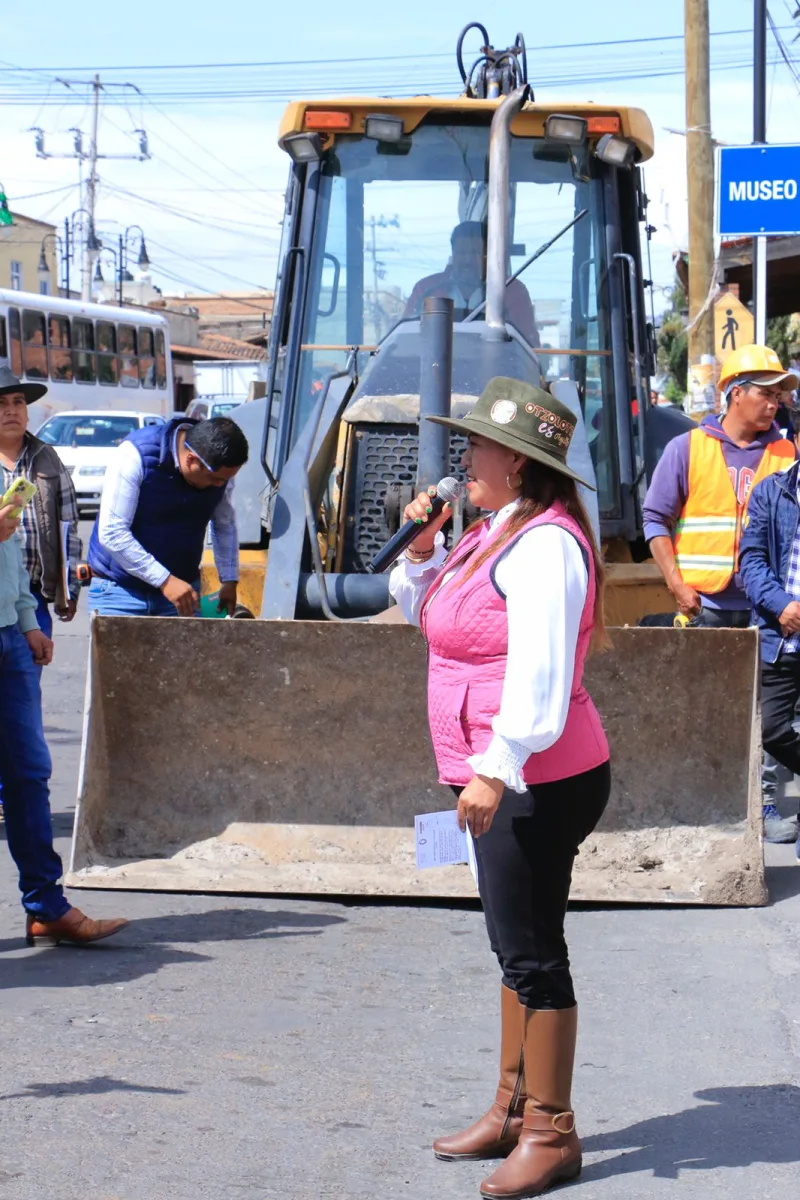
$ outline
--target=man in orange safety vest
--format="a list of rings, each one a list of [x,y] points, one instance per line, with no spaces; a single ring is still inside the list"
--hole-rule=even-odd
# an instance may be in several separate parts
[[[780,404],[798,387],[798,375],[784,369],[775,351],[766,346],[750,345],[731,352],[723,366],[719,384],[727,402],[724,417],[707,416],[697,428],[670,441],[653,474],[643,511],[645,537],[680,613],[699,626],[745,628],[751,623],[751,607],[738,572],[738,553],[743,520],[753,486],[769,475],[789,468],[797,458],[793,439],[784,437],[774,420]],[[780,819],[768,788],[765,795],[764,816],[765,837],[770,841],[796,841],[797,822]]]

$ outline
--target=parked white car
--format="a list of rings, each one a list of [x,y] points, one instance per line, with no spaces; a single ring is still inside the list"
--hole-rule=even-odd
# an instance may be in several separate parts
[[[223,416],[228,416],[232,410],[240,406],[240,400],[222,400],[211,397],[203,397],[192,400],[188,406],[184,415],[188,418],[203,420]]]
[[[98,511],[107,467],[110,454],[129,433],[148,425],[165,423],[161,416],[130,411],[111,411],[88,410],[63,412],[48,419],[36,432],[36,436],[54,448],[71,475],[75,489],[80,514]]]

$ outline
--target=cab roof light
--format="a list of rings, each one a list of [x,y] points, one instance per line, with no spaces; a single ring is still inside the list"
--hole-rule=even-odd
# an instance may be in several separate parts
[[[607,116],[593,116],[588,118],[588,132],[590,135],[595,134],[619,134],[621,126],[620,118],[617,116],[605,115]]]
[[[352,113],[343,111],[315,110],[306,110],[304,117],[304,128],[311,130],[338,131],[349,130],[352,126]]]
[[[605,134],[598,142],[594,152],[599,159],[609,165],[620,168],[625,168],[630,166],[634,163],[637,152],[635,144],[624,138],[610,134]]]
[[[298,133],[289,135],[282,139],[281,146],[290,156],[297,165],[320,161],[322,157],[322,143],[318,133]]]
[[[550,114],[545,121],[545,137],[550,141],[560,142],[569,145],[580,145],[585,142],[587,135],[587,120],[583,117],[572,115]]]
[[[399,143],[404,137],[404,122],[400,117],[377,114],[370,114],[365,119],[365,126],[364,131],[367,138],[386,143]]]

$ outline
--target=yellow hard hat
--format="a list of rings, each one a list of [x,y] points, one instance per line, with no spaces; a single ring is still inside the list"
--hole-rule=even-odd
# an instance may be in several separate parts
[[[766,384],[781,384],[781,390],[788,392],[797,389],[800,384],[800,379],[794,371],[785,371],[776,352],[770,347],[752,344],[740,348],[731,352],[724,362],[719,381],[719,390],[724,391],[736,380],[751,380]]]

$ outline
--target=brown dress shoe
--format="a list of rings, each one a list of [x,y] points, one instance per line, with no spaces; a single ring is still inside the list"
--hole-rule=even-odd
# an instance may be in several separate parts
[[[54,920],[41,920],[31,914],[27,915],[26,932],[26,944],[32,947],[38,939],[47,940],[58,944],[63,941],[81,946],[113,936],[129,924],[129,920],[121,918],[97,920],[90,918],[75,907],[71,907],[62,917]]]
[[[581,1146],[576,1132],[570,1097],[577,1028],[577,1007],[565,1010],[525,1011],[525,1030],[524,1045],[526,1085],[528,1094],[520,1137],[517,1146],[506,1160],[481,1186],[481,1196],[489,1200],[526,1200],[539,1195],[551,1187],[578,1178],[582,1167]]]
[[[501,1035],[500,1078],[494,1103],[484,1115],[467,1129],[459,1133],[437,1139],[433,1144],[434,1153],[440,1160],[477,1159],[502,1157],[510,1153],[516,1145],[522,1130],[522,1120],[526,1096],[524,1084],[522,1045],[524,1015],[525,1011],[514,991],[502,985],[501,990]]]

